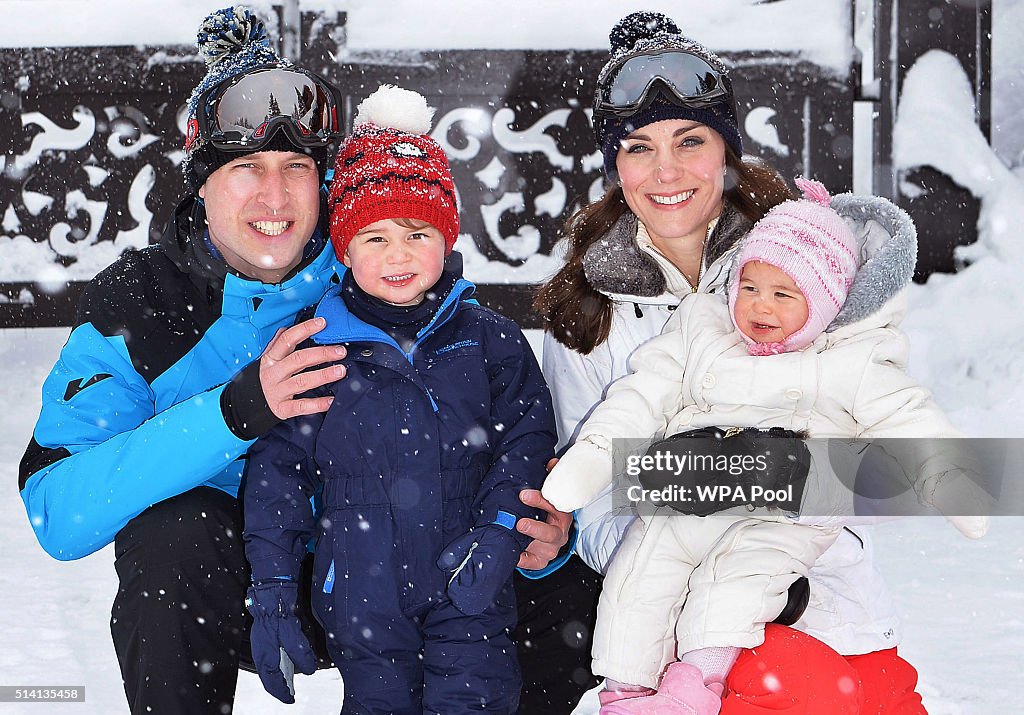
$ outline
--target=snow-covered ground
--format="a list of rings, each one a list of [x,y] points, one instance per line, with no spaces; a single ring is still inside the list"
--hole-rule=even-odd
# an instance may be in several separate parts
[[[85,704],[0,705],[0,713],[71,713],[78,715],[106,715],[126,710],[117,664],[108,630],[109,610],[116,586],[112,546],[80,561],[63,563],[48,558],[35,542],[17,492],[17,466],[39,408],[39,387],[67,335],[66,329],[0,330],[0,435],[0,511],[7,516],[0,524],[0,610],[5,647],[0,650],[0,685],[85,685]],[[879,562],[901,609],[906,628],[903,652],[921,671],[921,691],[931,715],[987,715],[1012,712],[1024,685],[1018,659],[1024,640],[1024,519],[1013,517],[997,518],[990,533],[978,543],[963,538],[941,519],[921,518],[876,526]],[[283,706],[264,692],[256,676],[241,673],[237,713],[321,714],[334,711],[343,689],[336,671],[322,671],[310,678],[299,676],[296,706]],[[953,412],[954,421],[972,435],[1024,435],[1024,420],[1011,405],[1024,387],[1001,384],[1009,403],[990,398]],[[911,322],[926,323],[937,318],[930,307],[929,287],[915,289]],[[965,395],[966,388],[945,391],[943,379],[932,385],[945,405]],[[591,693],[576,713],[596,713],[596,700]]]
[[[1023,54],[1024,0],[993,0],[994,16],[1005,30],[993,40],[996,143],[1001,163],[970,123],[972,114],[958,97],[947,58],[932,55],[909,77],[905,104],[901,107],[897,165],[906,169],[922,163],[937,166],[984,201],[978,244],[963,256],[972,264],[954,276],[934,276],[925,286],[913,286],[905,325],[913,346],[911,373],[929,386],[963,432],[978,437],[1024,437],[1024,281],[1024,251],[1018,235],[1024,220],[1024,170],[1006,168],[1024,148]],[[67,329],[0,329],[0,492],[0,619],[0,685],[86,686],[85,704],[0,705],[0,712],[104,715],[126,710],[119,674],[108,631],[109,609],[115,588],[111,547],[77,562],[59,563],[46,556],[36,544],[18,496],[17,467],[39,409],[39,389],[67,334]],[[904,655],[919,668],[926,707],[932,715],[985,715],[1018,711],[1024,680],[1018,664],[1024,636],[1024,517],[1001,517],[981,542],[968,541],[939,519],[913,519],[876,526],[879,561],[904,615]],[[432,30],[419,46],[478,47],[604,47],[607,28],[625,12],[643,7],[668,11],[688,30],[715,48],[795,46],[824,63],[837,61],[827,32],[817,31],[820,19],[844,3],[815,0],[758,4],[745,0],[653,2],[581,2],[573,23],[554,22],[550,2],[524,0],[501,23],[479,17],[480,2],[446,3],[444,11],[431,3],[364,0],[310,0],[303,4],[349,10],[349,47],[384,46],[374,29],[384,23],[392,29],[387,46],[415,46],[424,33],[405,34],[404,28]],[[187,0],[171,4],[146,0],[109,0],[100,14],[92,3],[69,0],[0,0],[6,18],[0,29],[0,46],[187,42],[202,15],[228,2]],[[241,675],[237,713],[319,713],[336,711],[343,687],[335,671],[298,679],[298,704],[287,708],[264,693],[255,675]],[[802,7],[799,26],[771,21],[771,14]],[[743,32],[728,22],[741,12],[758,12],[765,21],[745,22]],[[576,712],[596,713],[596,700],[592,694]],[[798,31],[815,24],[815,32]]]

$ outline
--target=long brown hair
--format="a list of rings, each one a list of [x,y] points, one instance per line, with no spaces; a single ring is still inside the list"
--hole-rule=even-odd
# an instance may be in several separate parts
[[[590,246],[603,237],[628,209],[621,186],[617,185],[611,188],[597,201],[578,210],[567,219],[564,232],[568,245],[566,262],[556,275],[538,290],[532,305],[541,315],[547,331],[562,344],[582,354],[588,354],[608,338],[612,324],[613,307],[612,300],[592,287],[584,274],[583,258]],[[727,188],[723,199],[752,222],[759,220],[771,207],[797,196],[777,171],[760,160],[742,160],[726,145]]]

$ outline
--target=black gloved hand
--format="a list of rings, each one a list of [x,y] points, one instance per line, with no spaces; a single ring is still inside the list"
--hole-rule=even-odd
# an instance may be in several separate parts
[[[810,454],[804,442],[806,434],[775,427],[768,430],[748,428],[741,431],[736,437],[747,441],[751,453],[764,458],[766,466],[765,470],[754,472],[754,486],[760,486],[762,499],[752,498],[751,504],[756,507],[769,507],[782,506],[791,511],[798,511],[810,467]],[[763,498],[768,491],[789,491],[791,487],[792,499],[781,505],[777,500]]]
[[[810,465],[810,455],[803,441],[803,434],[780,428],[761,430],[754,428],[738,429],[704,428],[674,435],[652,445],[645,456],[655,458],[658,469],[642,470],[638,476],[644,489],[660,490],[669,497],[660,501],[683,513],[705,516],[738,506],[775,507],[791,511],[798,511]]]

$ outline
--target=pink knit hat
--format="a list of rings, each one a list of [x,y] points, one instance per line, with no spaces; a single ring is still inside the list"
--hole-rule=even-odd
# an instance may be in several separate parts
[[[777,267],[790,277],[804,295],[808,308],[808,321],[798,330],[779,343],[758,343],[745,336],[751,354],[764,355],[800,350],[808,346],[834,319],[842,307],[859,266],[859,248],[857,240],[842,218],[829,207],[830,197],[826,188],[817,181],[799,178],[794,182],[803,193],[803,199],[787,201],[771,209],[751,230],[743,240],[736,261],[736,268],[729,289],[729,313],[735,325],[734,309],[738,293],[739,278],[745,265],[752,261],[760,261]]]

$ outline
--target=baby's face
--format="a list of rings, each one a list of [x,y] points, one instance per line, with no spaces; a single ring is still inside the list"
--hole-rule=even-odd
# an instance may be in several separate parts
[[[744,335],[758,343],[774,343],[781,342],[804,326],[808,318],[808,307],[805,297],[790,277],[777,267],[758,261],[751,261],[744,266],[740,277],[737,297],[734,308],[734,316],[736,324]]]

